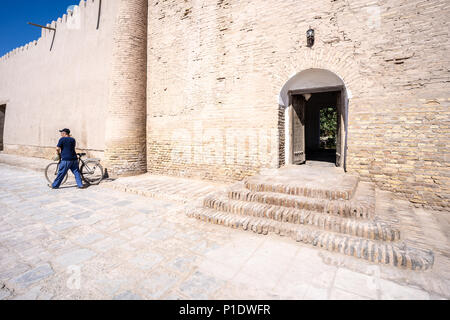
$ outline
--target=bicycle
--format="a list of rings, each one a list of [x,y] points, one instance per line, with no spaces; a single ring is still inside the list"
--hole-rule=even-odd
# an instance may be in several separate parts
[[[77,158],[79,165],[79,169],[81,176],[82,180],[89,185],[98,185],[103,180],[104,176],[104,170],[100,163],[99,159],[86,159],[86,162],[82,159],[87,153],[77,153]],[[59,167],[61,160],[59,162],[55,162],[48,165],[45,170],[45,177],[49,183],[53,183],[57,176],[58,175]],[[63,178],[62,184],[66,183],[68,178],[68,174]]]

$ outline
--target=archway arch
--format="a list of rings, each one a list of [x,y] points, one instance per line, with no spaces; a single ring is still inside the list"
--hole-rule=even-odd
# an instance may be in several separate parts
[[[302,71],[294,75],[285,83],[280,92],[279,97],[279,106],[282,111],[283,115],[282,119],[284,123],[279,123],[280,128],[280,153],[284,149],[284,157],[280,157],[280,165],[300,164],[306,162],[305,121],[305,115],[308,102],[311,97],[316,97],[327,94],[330,96],[336,96],[337,129],[336,140],[336,166],[346,169],[348,125],[348,108],[350,93],[341,77],[330,71],[325,69],[311,68]]]

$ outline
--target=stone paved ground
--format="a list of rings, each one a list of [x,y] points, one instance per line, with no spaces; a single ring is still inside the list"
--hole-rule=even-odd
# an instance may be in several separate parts
[[[429,227],[425,231],[413,230],[418,238],[428,235],[429,243],[437,252],[434,270],[423,272],[406,271],[386,266],[373,265],[357,259],[319,250],[276,236],[263,236],[199,222],[184,215],[185,203],[157,200],[102,187],[91,187],[85,191],[68,187],[58,191],[48,189],[41,173],[0,163],[0,299],[446,299],[450,298],[450,286],[448,232],[448,213],[434,213],[421,209],[412,209],[406,204],[390,198],[391,194],[379,192],[377,201],[383,206],[398,206],[402,211],[412,210],[421,222]]]
[[[53,160],[38,158],[24,157],[15,155],[7,154],[0,152],[0,162],[2,163],[25,168],[40,172],[44,172],[45,167]]]

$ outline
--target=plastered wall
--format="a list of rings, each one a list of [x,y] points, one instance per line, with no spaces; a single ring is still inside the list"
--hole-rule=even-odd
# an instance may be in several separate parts
[[[47,26],[57,29],[52,47],[53,31],[44,29],[39,39],[13,51],[0,58],[0,104],[5,103],[7,108],[4,137],[5,152],[42,157],[51,157],[59,136],[58,130],[66,127],[71,129],[80,149],[89,151],[90,155],[102,157],[105,146],[105,122],[109,97],[109,82],[111,70],[112,46],[112,35],[117,9],[117,1],[102,1],[100,23],[97,31],[99,0],[81,1],[75,9],[72,15],[65,15]]]

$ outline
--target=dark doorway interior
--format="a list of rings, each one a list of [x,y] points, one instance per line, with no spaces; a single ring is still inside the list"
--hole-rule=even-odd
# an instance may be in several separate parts
[[[314,93],[306,103],[305,113],[306,113],[305,125],[306,161],[316,161],[336,163],[336,147],[338,132],[338,109],[337,107],[339,92],[326,92],[322,93]]]
[[[4,150],[3,141],[4,129],[5,117],[6,109],[6,105],[0,105],[0,151],[2,151]]]

